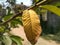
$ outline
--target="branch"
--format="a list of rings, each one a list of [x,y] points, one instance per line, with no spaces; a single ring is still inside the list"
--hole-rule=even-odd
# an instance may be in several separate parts
[[[36,6],[38,6],[47,1],[45,0],[42,1],[38,3],[33,6],[29,7],[28,10],[31,9],[32,9]]]
[[[23,10],[22,12],[16,14],[9,19],[5,22],[0,24],[0,26],[3,25],[5,25],[9,22],[15,18],[20,15],[22,15]],[[45,2],[47,0],[44,0],[38,3],[33,6],[30,7],[26,10],[32,9],[36,6],[38,6]]]
[[[3,25],[5,25],[12,20],[18,16],[22,15],[22,12],[16,14],[6,21],[0,24],[0,26]]]

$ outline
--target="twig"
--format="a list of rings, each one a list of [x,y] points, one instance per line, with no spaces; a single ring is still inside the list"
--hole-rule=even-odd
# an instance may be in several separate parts
[[[7,24],[9,22],[15,18],[20,15],[22,15],[23,10],[22,12],[16,14],[9,19],[5,22],[0,24],[0,26],[3,25]],[[33,6],[29,7],[28,10],[31,9],[32,9],[36,6],[38,6],[45,2],[47,0],[44,0],[38,3]]]

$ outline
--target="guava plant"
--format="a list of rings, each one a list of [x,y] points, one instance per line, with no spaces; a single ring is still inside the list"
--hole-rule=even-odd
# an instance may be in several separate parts
[[[16,11],[18,11],[18,13],[15,13],[15,10],[12,8],[11,7],[16,3],[9,2],[11,5],[12,6],[7,8],[8,10],[7,16],[6,14],[1,20],[0,23],[0,45],[14,45],[14,44],[18,45],[22,45],[22,42],[21,42],[23,39],[21,37],[17,36],[14,35],[9,33],[11,30],[11,28],[15,28],[19,26],[17,25],[21,25],[25,28],[24,29],[27,39],[32,43],[30,44],[35,45],[37,41],[37,40],[39,37],[42,31],[39,18],[38,15],[39,15],[44,12],[47,12],[45,11],[44,10],[48,10],[54,13],[59,16],[60,16],[60,8],[57,7],[60,6],[59,0],[57,2],[57,0],[53,2],[52,0],[40,0],[42,1],[38,0],[33,0],[33,2],[32,6],[24,10],[22,9],[23,10],[18,9],[18,6]],[[52,5],[51,3],[52,1]],[[11,12],[12,10],[12,14]],[[2,17],[2,16],[1,15],[1,17]],[[17,29],[17,31],[18,31],[18,30]],[[42,10],[42,9],[43,9],[43,10]]]

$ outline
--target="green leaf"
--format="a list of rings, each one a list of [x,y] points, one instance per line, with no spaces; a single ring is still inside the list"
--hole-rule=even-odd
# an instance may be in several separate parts
[[[12,14],[8,14],[10,15],[7,15],[4,17],[4,21],[6,21],[14,15]]]
[[[3,36],[3,40],[2,40],[5,45],[12,45],[12,41],[10,37],[11,36],[9,36],[5,34]]]
[[[18,24],[22,25],[22,21],[19,19],[15,19],[10,22],[12,28],[13,27],[18,27]]]
[[[22,45],[22,42],[21,42],[23,39],[21,37],[12,35],[11,38],[17,45]]]
[[[52,5],[59,6],[60,6],[60,0],[59,2],[56,2]]]
[[[16,23],[14,24],[22,24],[22,20],[18,19],[15,19],[12,21]]]
[[[36,0],[37,3],[39,0]]]
[[[39,1],[40,0],[33,0],[33,3],[35,3]]]
[[[0,33],[3,33],[5,28],[5,26],[0,26]]]
[[[48,10],[56,14],[56,15],[60,16],[60,8],[57,7],[52,5],[43,5],[45,6],[40,6],[40,7]]]
[[[35,10],[37,14],[40,15],[40,8],[38,7],[33,8],[34,12]]]

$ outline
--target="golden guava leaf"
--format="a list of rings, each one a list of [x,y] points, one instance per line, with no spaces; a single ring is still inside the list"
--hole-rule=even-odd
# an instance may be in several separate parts
[[[40,21],[38,16],[35,11],[31,10],[25,10],[24,12],[23,10],[22,20],[24,28],[25,33],[27,38],[31,43],[31,44],[35,44],[37,41],[37,40],[39,37],[42,31],[41,28]]]

